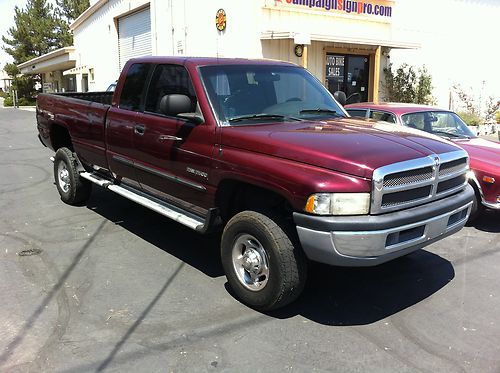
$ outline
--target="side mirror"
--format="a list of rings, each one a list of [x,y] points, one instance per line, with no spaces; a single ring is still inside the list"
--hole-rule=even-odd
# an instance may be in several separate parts
[[[181,113],[190,112],[192,105],[191,100],[188,96],[180,94],[172,94],[163,96],[160,102],[160,110],[163,114],[172,116],[176,116]]]
[[[335,100],[343,106],[345,106],[347,101],[346,94],[342,91],[336,91],[333,96],[334,96]]]
[[[171,116],[176,116],[183,119],[193,122],[197,124],[201,123],[205,120],[201,115],[192,111],[192,104],[191,100],[188,96],[180,94],[171,94],[163,96],[160,102],[160,110],[163,114]]]

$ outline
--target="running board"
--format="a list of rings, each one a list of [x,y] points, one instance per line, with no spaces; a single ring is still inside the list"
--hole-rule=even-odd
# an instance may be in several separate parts
[[[209,209],[206,220],[165,202],[149,196],[142,192],[128,186],[115,185],[112,181],[95,174],[96,173],[82,172],[80,176],[100,186],[110,190],[122,196],[173,220],[201,233],[205,233],[214,225],[218,222],[218,209]]]

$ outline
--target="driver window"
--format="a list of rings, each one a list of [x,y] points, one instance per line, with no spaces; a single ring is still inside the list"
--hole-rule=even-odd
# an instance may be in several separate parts
[[[195,111],[197,102],[195,93],[188,72],[183,66],[173,65],[157,65],[153,74],[148,92],[146,102],[145,111],[152,113],[163,114],[160,109],[160,103],[163,96],[170,94],[182,94],[190,97],[192,105],[191,112]]]

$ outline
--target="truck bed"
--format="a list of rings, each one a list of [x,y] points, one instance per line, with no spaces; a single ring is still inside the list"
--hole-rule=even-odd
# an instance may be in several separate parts
[[[70,97],[76,99],[94,102],[99,103],[106,105],[111,105],[112,100],[114,92],[109,92],[106,91],[102,92],[83,92],[85,93],[77,92],[56,93],[52,95],[67,97]]]
[[[105,152],[104,131],[107,112],[110,108],[114,92],[90,92],[82,93],[70,92],[72,93],[39,94],[37,98],[37,125],[42,143],[55,150],[61,146],[66,146],[65,142],[69,140],[62,130],[67,130],[74,148],[82,159],[91,164],[107,167]]]

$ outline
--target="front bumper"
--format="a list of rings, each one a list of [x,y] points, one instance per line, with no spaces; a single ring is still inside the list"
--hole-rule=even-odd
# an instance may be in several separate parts
[[[372,266],[388,261],[426,246],[458,231],[464,226],[468,219],[474,195],[473,189],[468,185],[464,190],[457,194],[420,206],[381,215],[320,217],[298,213],[294,213],[294,219],[302,247],[309,259],[323,263],[340,266]]]

